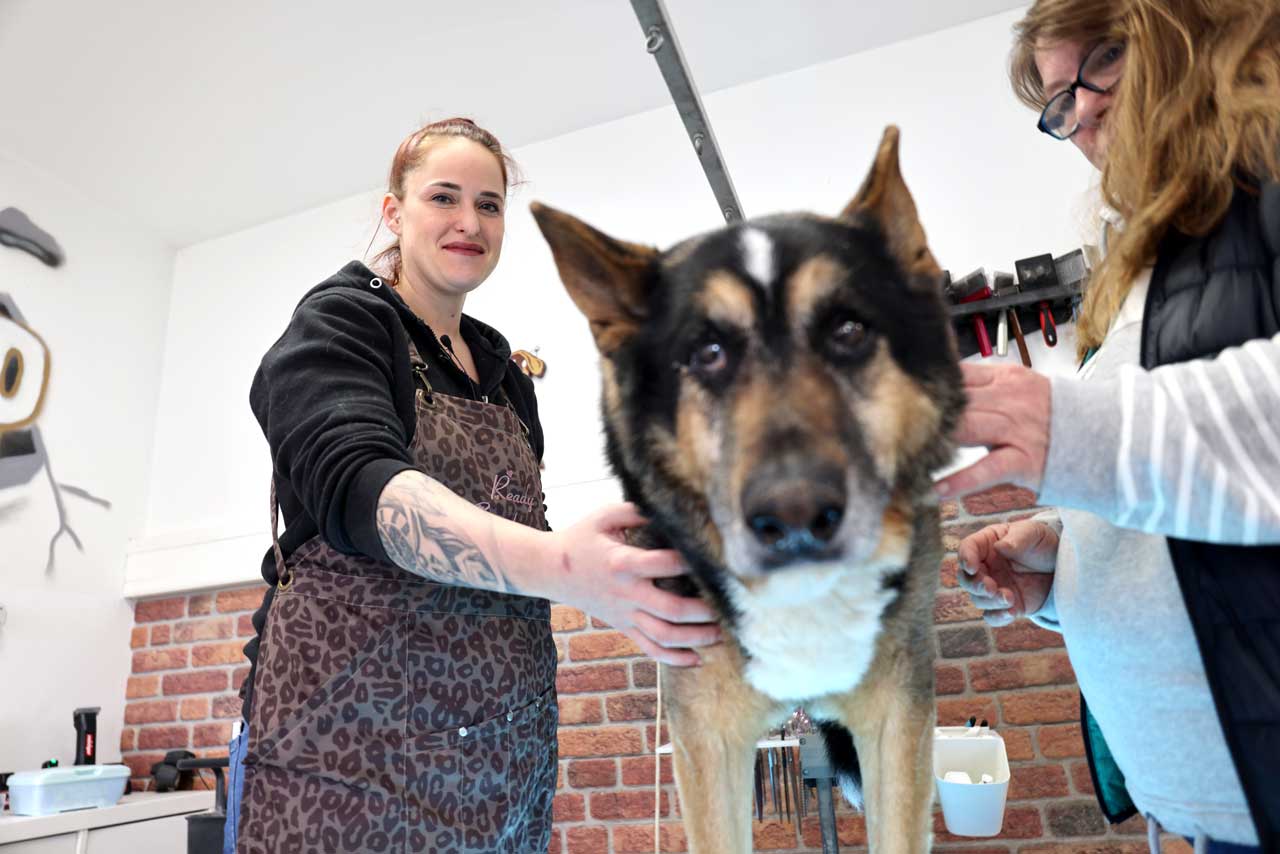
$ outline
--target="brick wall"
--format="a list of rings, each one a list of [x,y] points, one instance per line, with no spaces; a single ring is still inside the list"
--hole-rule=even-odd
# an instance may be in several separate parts
[[[249,617],[261,602],[265,587],[259,586],[137,602],[131,640],[133,649],[132,668],[125,690],[125,714],[120,746],[124,762],[131,768],[134,788],[146,788],[150,782],[150,769],[169,749],[186,748],[201,756],[226,755],[232,721],[240,717],[239,689],[249,669],[241,648],[253,632]]]
[[[994,839],[976,840],[950,837],[935,814],[935,851],[973,854],[1142,854],[1148,850],[1140,817],[1110,829],[1095,806],[1081,739],[1075,678],[1059,636],[1024,621],[999,629],[988,629],[955,583],[955,548],[965,535],[993,522],[1030,516],[1031,494],[1005,486],[944,507],[944,539],[949,553],[943,561],[936,607],[938,721],[942,725],[962,724],[970,715],[985,716],[1005,739],[1012,772],[1003,833]],[[652,851],[653,761],[656,668],[624,636],[571,608],[555,605],[552,616],[560,658],[560,773],[552,854],[623,854]],[[232,720],[239,715],[238,689],[247,672],[240,650],[252,630],[248,618],[261,600],[263,587],[253,587],[138,602],[133,633],[133,674],[128,681],[121,749],[138,785],[145,785],[150,766],[167,750],[184,746],[200,755],[224,755]],[[771,820],[755,823],[756,849],[778,852],[817,852],[822,849],[813,812],[802,824]],[[662,763],[662,851],[686,850],[668,758]],[[864,821],[840,801],[838,824],[842,851],[865,852]],[[1164,851],[1185,854],[1191,847],[1169,838]]]

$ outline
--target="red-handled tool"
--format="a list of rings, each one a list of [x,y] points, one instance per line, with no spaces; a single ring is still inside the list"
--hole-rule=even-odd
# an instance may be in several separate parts
[[[1060,284],[1053,256],[1050,253],[1014,261],[1020,286],[1023,292],[1029,292],[1038,289],[1043,290],[1056,289]],[[1046,346],[1052,347],[1057,344],[1058,337],[1049,299],[1037,302],[1037,309],[1041,331]]]
[[[968,304],[992,298],[993,294],[984,269],[979,269],[952,284],[952,291],[958,304]],[[979,314],[974,313],[971,320],[981,355],[985,358],[991,356],[993,351],[984,318]]]
[[[1051,347],[1056,346],[1058,340],[1055,323],[1050,306],[1048,301],[1041,301],[1038,305],[1038,310],[1040,326],[1043,338],[1046,346]]]

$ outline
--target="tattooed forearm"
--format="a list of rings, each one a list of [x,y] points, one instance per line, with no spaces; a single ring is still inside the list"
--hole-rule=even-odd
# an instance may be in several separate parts
[[[377,512],[377,524],[381,541],[390,559],[404,570],[432,581],[500,592],[519,592],[492,557],[493,548],[485,549],[441,506],[450,500],[462,501],[440,485],[423,476],[409,478],[399,476],[390,482],[381,495]]]

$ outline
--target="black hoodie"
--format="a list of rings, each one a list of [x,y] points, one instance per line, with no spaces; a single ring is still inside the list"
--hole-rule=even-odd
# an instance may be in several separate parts
[[[280,542],[286,557],[317,533],[338,551],[388,561],[376,527],[376,506],[384,485],[399,472],[413,468],[409,450],[416,425],[415,390],[407,344],[411,339],[428,366],[427,375],[435,392],[472,399],[491,400],[499,385],[528,429],[534,453],[542,460],[543,439],[532,382],[510,361],[511,347],[499,332],[464,314],[459,329],[473,356],[480,382],[475,383],[454,363],[432,331],[387,284],[360,262],[353,261],[302,297],[284,333],[266,353],[251,385],[250,404],[270,446],[276,492],[285,529]],[[270,588],[252,623],[260,636],[278,577],[271,548],[266,549],[261,572]],[[256,664],[258,636],[245,645],[246,656]],[[247,719],[251,687],[245,689]]]

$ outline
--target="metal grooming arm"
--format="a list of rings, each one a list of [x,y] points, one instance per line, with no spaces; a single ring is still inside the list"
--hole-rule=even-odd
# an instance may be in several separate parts
[[[646,38],[646,49],[656,60],[726,222],[732,223],[743,219],[742,209],[705,112],[662,0],[630,0]]]
[[[655,58],[726,222],[732,223],[744,219],[742,209],[696,87],[693,82],[662,0],[630,0],[646,38],[645,47]],[[823,854],[839,854],[832,791],[834,777],[823,739],[816,735],[805,735],[798,739],[800,762],[805,785],[814,784],[817,790]],[[671,753],[670,744],[658,747],[657,754]]]
[[[832,788],[835,783],[834,770],[831,766],[824,739],[819,734],[807,734],[799,737],[799,754],[804,783],[806,787],[812,783],[816,787],[823,854],[838,854],[839,849],[835,818]]]

